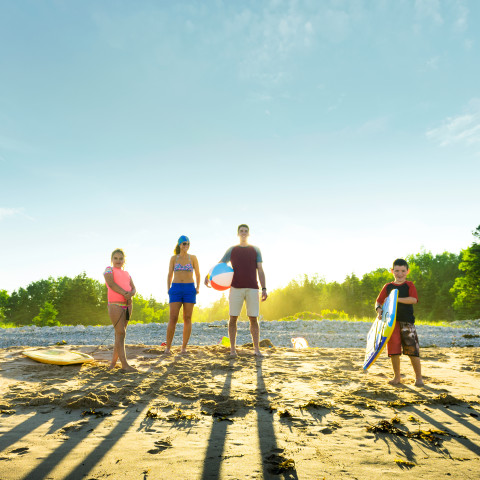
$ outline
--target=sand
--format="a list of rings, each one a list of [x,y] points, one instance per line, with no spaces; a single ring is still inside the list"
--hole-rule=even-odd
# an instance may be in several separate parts
[[[226,348],[219,346],[190,346],[190,355],[179,355],[178,346],[170,357],[163,355],[161,347],[134,345],[127,347],[128,358],[141,372],[127,374],[106,369],[112,352],[105,347],[94,353],[95,362],[78,366],[56,366],[37,363],[21,355],[24,348],[12,347],[0,350],[0,480],[78,479],[286,479],[436,479],[443,478],[480,479],[480,348],[426,348],[421,351],[426,387],[416,388],[408,358],[402,358],[403,384],[395,387],[388,384],[391,373],[388,359],[385,354],[365,374],[362,369],[363,349],[312,349],[265,348],[265,358],[257,359],[248,347],[239,348],[239,357],[230,358]],[[95,347],[81,346],[78,351],[91,352]]]

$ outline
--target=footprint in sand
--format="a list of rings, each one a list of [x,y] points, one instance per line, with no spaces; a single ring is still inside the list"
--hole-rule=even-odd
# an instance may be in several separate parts
[[[154,443],[155,447],[154,449],[148,450],[148,453],[152,454],[156,454],[160,453],[165,450],[172,447],[171,441],[167,440],[165,441],[157,441]]]
[[[22,455],[28,452],[29,451],[29,447],[21,447],[10,451],[9,453],[14,453],[20,455]]]

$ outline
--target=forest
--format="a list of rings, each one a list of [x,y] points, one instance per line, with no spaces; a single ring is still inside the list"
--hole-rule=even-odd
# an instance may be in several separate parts
[[[73,278],[66,277],[50,278],[34,282],[9,294],[6,290],[0,290],[0,324],[4,326],[36,325],[40,326],[81,325],[108,325],[110,321],[107,312],[107,294],[105,285],[81,273]],[[435,255],[426,251],[410,255],[406,258],[410,267],[409,280],[415,283],[420,301],[415,307],[416,318],[428,321],[447,321],[480,318],[480,225],[473,233],[475,240],[472,245],[458,254],[446,252]],[[290,320],[296,318],[362,319],[374,316],[373,303],[384,284],[393,280],[389,269],[379,268],[359,278],[353,274],[346,277],[342,283],[325,281],[321,276],[305,276],[292,280],[287,286],[270,291],[267,301],[262,304],[261,311],[264,320]],[[144,298],[140,293],[133,298],[133,310],[132,321],[145,323],[158,322],[168,322],[169,314],[168,304],[158,302],[153,298]],[[194,309],[193,321],[209,322],[228,318],[228,298],[224,295],[208,307]],[[244,311],[240,317],[246,318]]]

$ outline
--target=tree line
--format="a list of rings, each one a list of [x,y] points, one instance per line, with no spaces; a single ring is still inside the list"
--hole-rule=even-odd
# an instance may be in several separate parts
[[[105,284],[88,277],[83,273],[73,278],[62,277],[36,281],[9,294],[6,290],[0,290],[0,322],[7,322],[16,325],[37,325],[41,326],[66,325],[108,325],[110,321],[107,312],[107,293]],[[424,251],[406,257],[410,267],[409,279],[415,283],[420,301],[415,307],[415,315],[420,319],[450,321],[455,319],[480,318],[480,243],[474,241],[472,245],[458,254],[446,252],[437,255]],[[383,285],[394,279],[388,269],[379,268],[358,278],[355,274],[347,276],[343,282],[327,282],[319,276],[305,276],[291,281],[287,286],[272,291],[261,309],[264,320],[272,320],[298,318],[358,318],[374,316],[373,304]],[[144,323],[168,321],[169,315],[168,303],[157,302],[153,297],[147,299],[138,294],[133,299],[133,320]],[[208,307],[194,309],[193,321],[214,321],[228,318],[228,299],[223,296]],[[474,237],[480,240],[480,225],[473,233]],[[246,318],[244,311],[240,317]]]

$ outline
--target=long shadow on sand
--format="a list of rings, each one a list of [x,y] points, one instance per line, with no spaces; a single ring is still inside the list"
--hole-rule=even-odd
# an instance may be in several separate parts
[[[70,438],[68,441],[55,450],[27,475],[22,480],[37,480],[45,478],[76,446],[82,442],[89,436],[89,432],[85,432],[85,434]]]
[[[257,428],[259,439],[260,450],[263,474],[263,479],[274,478],[282,478],[290,480],[297,480],[298,476],[294,468],[290,468],[283,471],[279,464],[283,457],[279,454],[284,451],[278,448],[273,423],[274,418],[268,397],[268,392],[266,388],[263,373],[263,357],[257,360],[257,400],[256,405],[257,420],[258,424]]]
[[[137,418],[143,413],[143,409],[131,407],[125,416],[116,426],[90,454],[86,458],[82,459],[80,464],[73,468],[70,474],[63,478],[65,480],[76,480],[87,475],[95,466],[112,448],[115,444],[126,432],[134,423]],[[31,477],[35,479],[40,477]]]
[[[411,407],[410,410],[418,416],[434,426],[440,430],[453,431],[451,427],[446,428],[442,423],[434,419],[433,416],[429,415],[414,407]],[[462,437],[457,434],[457,432],[452,432],[456,435],[455,440],[466,448],[473,452],[473,453],[480,456],[480,445],[476,444],[468,438]],[[441,412],[451,417],[454,421],[459,423],[473,431],[473,432],[478,434],[479,429],[473,425],[466,419],[454,414],[445,408],[441,408]]]
[[[17,426],[5,433],[0,438],[0,452],[6,449],[10,446],[21,440],[22,438],[38,428],[45,423],[49,422],[52,418],[50,415],[41,413],[36,413]],[[53,423],[50,428],[50,432],[53,432],[63,427],[69,423],[58,419],[54,418]]]
[[[227,430],[229,422],[225,421],[217,421],[214,417],[212,425],[205,458],[201,480],[214,480],[220,478],[220,471],[223,453],[225,445]],[[226,398],[230,396],[233,367],[236,358],[231,358],[229,364],[229,368],[226,375],[225,382],[220,395]]]

